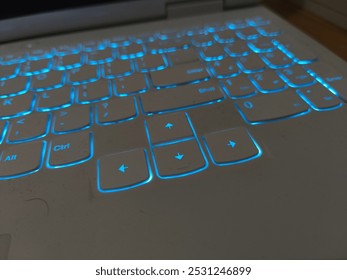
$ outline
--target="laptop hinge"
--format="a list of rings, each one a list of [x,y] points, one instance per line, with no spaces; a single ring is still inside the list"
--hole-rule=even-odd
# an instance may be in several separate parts
[[[223,11],[223,0],[211,0],[199,1],[193,0],[191,1],[171,3],[168,3],[166,7],[166,13],[168,18],[188,17],[190,16],[203,14]]]

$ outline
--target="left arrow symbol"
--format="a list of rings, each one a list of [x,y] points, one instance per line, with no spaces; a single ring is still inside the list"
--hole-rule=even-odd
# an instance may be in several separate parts
[[[126,168],[127,169],[129,168],[123,164],[117,169],[121,172],[124,173],[126,172]]]

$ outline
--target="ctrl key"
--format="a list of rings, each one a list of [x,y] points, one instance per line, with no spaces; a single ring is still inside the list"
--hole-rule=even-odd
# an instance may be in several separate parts
[[[44,155],[45,146],[45,142],[33,142],[21,144],[17,144],[9,147],[5,150],[1,152],[0,163],[0,180],[15,178],[19,177],[33,173],[37,171],[41,168],[42,164],[42,160]]]
[[[148,157],[146,149],[136,149],[108,155],[100,158],[97,162],[98,184],[98,190],[103,193],[106,193],[122,191],[134,188],[148,183],[152,178],[152,173],[148,163]]]
[[[47,163],[48,168],[60,168],[67,167],[78,164],[82,163],[92,158],[93,154],[93,140],[92,133],[87,131],[78,132],[59,136],[50,142],[49,149],[49,153]]]

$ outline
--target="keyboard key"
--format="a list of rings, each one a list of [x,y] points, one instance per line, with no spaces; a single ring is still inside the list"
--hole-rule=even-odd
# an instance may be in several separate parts
[[[211,62],[209,65],[212,72],[215,77],[220,78],[224,78],[228,77],[237,76],[240,72],[234,59],[229,57],[226,58],[220,61]]]
[[[297,91],[302,98],[314,109],[319,111],[320,110],[327,110],[337,108],[341,106],[342,104],[338,97],[332,93],[332,92],[322,85],[318,83],[311,85],[313,86],[298,89]]]
[[[69,107],[72,104],[74,97],[70,87],[61,87],[63,88],[59,88],[46,91],[38,93],[37,96],[37,100],[36,111],[43,112],[55,110]]]
[[[263,122],[280,119],[291,117],[299,116],[308,113],[310,110],[306,103],[297,95],[293,89],[288,89],[284,91],[279,93],[263,95],[259,95],[248,99],[236,100],[235,104],[246,121],[252,124],[257,124]]]
[[[4,80],[0,81],[0,96],[1,98],[14,96],[23,94],[27,92],[30,86],[30,78],[28,77],[22,77],[18,76],[18,77],[6,80]]]
[[[306,47],[302,45],[298,42],[296,41],[292,38],[277,37],[274,41],[278,48],[282,51],[297,63],[300,64],[306,64],[314,62],[317,58],[317,56]]]
[[[145,75],[140,73],[136,73],[129,76],[120,77],[115,79],[114,81],[115,89],[115,94],[118,96],[127,96],[133,94],[143,93],[147,91],[148,86],[147,81],[147,79]]]
[[[173,114],[165,115],[153,117],[146,120],[146,125],[148,137],[153,146],[160,143],[177,141],[179,139],[193,138],[194,134],[191,125],[188,115],[183,113],[177,113]]]
[[[8,53],[4,53],[0,55],[0,62],[2,65],[6,65],[22,63],[25,62],[26,58],[26,54],[23,52],[19,51],[15,51],[15,52]]]
[[[249,76],[249,77],[258,90],[263,93],[270,93],[283,90],[286,88],[286,85],[278,75],[272,70],[265,70],[264,72],[253,74]]]
[[[235,20],[231,20],[227,22],[228,27],[233,30],[239,29],[242,28],[247,28],[245,27],[249,26],[247,22],[243,19],[233,19]]]
[[[48,58],[50,59],[31,60],[27,60],[21,65],[20,74],[20,75],[25,76],[29,76],[36,75],[49,72],[52,66],[52,59]]]
[[[131,43],[129,39],[125,36],[115,36],[110,39],[109,39],[108,43],[109,47],[114,48],[116,48],[122,46],[129,46]]]
[[[228,54],[233,57],[245,56],[249,54],[250,52],[250,50],[246,42],[241,40],[238,40],[230,44],[226,45],[225,49]]]
[[[82,45],[79,43],[75,44],[68,44],[60,45],[56,47],[55,46],[54,53],[58,56],[63,56],[71,54],[78,54],[82,49]]]
[[[162,87],[176,85],[206,80],[210,77],[204,66],[201,62],[193,62],[191,63],[179,65],[174,68],[168,68],[163,70],[150,73],[154,86],[158,87]]]
[[[317,62],[309,65],[304,66],[310,73],[312,75],[320,81],[320,82],[329,87],[330,91],[331,90],[340,97],[346,102],[347,102],[347,81],[346,77],[329,65],[325,63],[321,62]]]
[[[5,179],[15,178],[19,177],[33,173],[37,171],[41,168],[45,150],[45,142],[36,141],[35,142],[25,143],[18,144],[9,146],[1,153],[0,166],[0,179],[4,180]]]
[[[236,30],[236,32],[235,32],[238,37],[243,40],[252,40],[258,38],[260,35],[257,30],[257,29],[251,26]]]
[[[226,30],[228,30],[228,28],[225,24],[224,21],[221,21],[217,20],[219,21],[214,21],[206,22],[204,25],[203,29],[208,30],[208,32],[213,33],[214,36],[216,34],[214,33],[220,32]]]
[[[148,162],[148,158],[146,150],[142,149],[137,149],[113,154],[102,157],[97,161],[98,185],[99,192],[113,192],[125,190],[137,187],[148,183],[152,178],[152,174]]]
[[[157,32],[156,36],[161,40],[166,40],[179,38],[183,36],[183,33],[179,30],[173,28],[169,28],[171,29],[168,29]]]
[[[212,61],[219,60],[223,59],[226,55],[226,54],[223,47],[219,45],[215,44],[214,45],[200,48],[200,52],[201,58],[205,60],[206,61]]]
[[[168,88],[149,92],[146,94],[140,96],[142,107],[145,113],[152,114],[174,110],[187,108],[210,103],[223,101],[224,95],[216,84],[212,82],[208,81],[197,84],[186,85],[173,88]]]
[[[265,20],[263,17],[259,16],[256,17],[248,18],[246,20],[249,25],[255,27],[262,26],[266,26],[270,24],[271,22],[270,20],[266,18]]]
[[[263,36],[271,37],[278,36],[281,32],[280,28],[275,24],[268,24],[270,25],[266,25],[258,27],[257,28],[258,32]]]
[[[31,49],[27,50],[26,55],[28,60],[38,60],[51,59],[53,56],[55,52],[55,50],[48,48],[47,49],[41,48],[42,49],[36,48]]]
[[[141,44],[149,42],[153,42],[156,38],[155,34],[147,32],[143,33],[137,34],[130,36],[130,40],[133,42],[138,43],[136,44]]]
[[[148,49],[150,53],[154,54],[158,54],[174,52],[181,49],[187,49],[189,46],[189,41],[184,36],[183,38],[179,38],[164,40],[156,40],[152,42],[147,43]]]
[[[76,106],[60,110],[54,113],[54,123],[53,132],[58,133],[67,133],[72,131],[85,129],[91,126],[91,111],[90,106],[84,105],[76,107]]]
[[[111,99],[106,101],[100,102],[96,104],[96,122],[100,125],[108,125],[133,119],[138,115],[137,111],[136,102],[133,97],[114,97]]]
[[[106,48],[108,49],[89,51],[86,55],[86,63],[90,65],[94,65],[108,63],[114,60],[116,55],[113,49],[109,48]]]
[[[77,103],[83,104],[87,104],[110,98],[112,94],[112,86],[110,81],[106,80],[100,80],[99,82],[86,84],[75,87],[74,90],[77,97]]]
[[[237,37],[234,31],[229,29],[225,29],[227,30],[224,30],[214,33],[214,39],[219,43],[223,44],[227,43],[231,43],[235,41]]]
[[[38,92],[39,92],[56,88],[62,87],[65,83],[65,72],[63,71],[56,71],[52,70],[51,72],[34,75],[31,78],[31,90]]]
[[[237,98],[250,96],[256,94],[256,89],[254,86],[247,77],[246,75],[240,75],[238,76],[233,78],[229,78],[223,81],[222,80],[222,84],[227,93],[232,99]]]
[[[14,117],[16,117],[28,114],[32,112],[35,101],[35,99],[33,93],[26,93],[28,94],[21,95],[0,100],[0,119],[6,119]]]
[[[198,144],[196,140],[190,140],[186,141],[180,142],[177,143],[163,146],[159,146],[153,149],[154,160],[158,177],[164,179],[175,178],[190,175],[198,172],[203,170],[207,168],[208,164],[202,151]]]
[[[259,37],[259,38],[247,41],[248,45],[254,52],[259,53],[271,52],[274,51],[275,47],[271,39],[270,39],[266,37]]]
[[[296,65],[289,68],[281,69],[277,70],[277,71],[281,76],[285,82],[289,84],[292,87],[304,87],[310,85],[311,85],[316,82],[314,78],[309,74],[307,72],[303,67],[299,65]]]
[[[65,70],[70,69],[77,68],[81,67],[84,63],[84,57],[82,54],[78,53],[71,53],[73,54],[69,54],[56,56],[55,57],[53,61],[53,66],[52,68],[56,70]]]
[[[243,72],[248,74],[251,73],[263,71],[266,67],[265,63],[263,62],[257,54],[253,53],[252,53],[247,56],[245,56],[238,58],[238,65]]]
[[[90,40],[85,42],[84,41],[82,45],[83,51],[90,53],[88,52],[93,52],[98,51],[105,50],[108,43],[107,40],[99,39],[101,40],[96,39],[98,40]]]
[[[144,56],[145,54],[145,49],[143,45],[141,44],[131,43],[133,44],[118,47],[118,57],[121,59],[132,59]]]
[[[134,72],[133,65],[131,60],[115,60],[113,61],[105,64],[102,69],[103,69],[102,74],[104,78],[111,79],[122,76],[126,76],[131,74]]]
[[[273,69],[284,68],[291,66],[293,63],[293,61],[286,55],[281,51],[279,50],[274,50],[273,52],[265,53],[264,54],[260,54],[260,56],[269,67]]]
[[[245,128],[239,127],[241,128],[230,129],[216,132],[204,135],[204,140],[207,147],[212,160],[214,164],[219,165],[228,165],[232,164],[241,163],[257,158],[261,155],[261,151],[258,145]]]
[[[191,40],[193,45],[197,47],[203,47],[212,46],[212,45],[214,42],[214,38],[212,34],[208,33],[203,33],[205,34],[197,34],[192,36]]]
[[[20,68],[20,64],[14,63],[15,64],[3,65],[0,64],[0,81],[3,80],[5,80],[13,78],[17,76],[19,72]]]
[[[50,115],[46,113],[41,113],[39,114],[32,114],[25,116],[21,117],[11,121],[9,135],[7,140],[11,143],[27,141],[32,140],[43,137],[48,133],[50,117]]]
[[[136,62],[137,60],[138,71],[142,72],[146,72],[160,70],[166,68],[167,64],[163,56],[164,55],[156,54],[149,54],[145,56],[137,59]]]
[[[69,83],[73,85],[77,85],[84,84],[97,81],[98,80],[100,75],[99,73],[99,69],[97,65],[86,65],[82,67],[69,70],[67,74]]]
[[[188,63],[192,62],[199,61],[199,56],[196,50],[194,49],[181,49],[183,50],[178,50],[174,52],[168,53],[167,55],[170,61],[172,66],[176,66],[176,65]]]
[[[60,168],[67,167],[78,164],[82,163],[92,158],[93,154],[93,140],[92,133],[88,131],[81,131],[83,132],[72,133],[64,135],[59,136],[55,138],[50,142],[49,149],[49,153],[47,163],[48,168]]]

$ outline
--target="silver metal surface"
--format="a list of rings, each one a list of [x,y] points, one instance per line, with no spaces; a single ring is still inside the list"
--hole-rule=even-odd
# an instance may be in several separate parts
[[[307,115],[286,120],[257,125],[248,125],[242,118],[229,98],[220,103],[182,111],[188,114],[197,137],[201,141],[203,135],[244,126],[259,145],[263,154],[254,160],[229,166],[216,166],[211,161],[205,146],[201,146],[202,151],[207,157],[208,167],[202,171],[189,176],[172,179],[160,179],[153,168],[153,158],[149,156],[150,170],[153,176],[151,181],[131,190],[114,193],[100,193],[97,184],[97,160],[109,154],[115,154],[136,149],[150,150],[145,128],[146,117],[142,114],[133,120],[112,126],[94,126],[93,131],[95,147],[92,159],[84,163],[66,168],[51,169],[43,166],[39,172],[20,178],[0,181],[0,255],[13,259],[347,259],[347,194],[346,179],[347,150],[346,146],[347,132],[345,122],[347,115],[346,104],[339,109],[321,112],[312,111]],[[212,15],[134,25],[98,31],[99,37],[157,31],[159,27],[164,29],[173,26],[177,28],[210,22],[261,16],[273,19],[282,30],[311,50],[347,78],[346,63],[266,9],[259,7],[225,12]],[[63,42],[73,43],[88,40],[95,32],[86,32],[70,35],[30,41],[21,44],[51,46]],[[17,44],[4,45],[3,49],[14,50]],[[9,245],[11,241],[8,252],[1,248]],[[47,143],[52,139],[51,135],[46,138]]]

